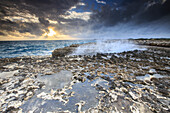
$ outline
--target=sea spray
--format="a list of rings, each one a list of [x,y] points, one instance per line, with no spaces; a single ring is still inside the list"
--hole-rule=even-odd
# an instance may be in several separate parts
[[[79,46],[72,54],[73,55],[94,55],[98,53],[117,53],[127,51],[131,51],[137,49],[137,50],[141,50],[143,48],[141,48],[137,45],[136,45],[133,43],[127,40],[97,40],[96,43],[92,43]]]

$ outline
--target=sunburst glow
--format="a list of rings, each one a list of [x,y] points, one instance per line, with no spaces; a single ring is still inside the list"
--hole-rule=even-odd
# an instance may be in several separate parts
[[[49,28],[49,33],[47,33],[47,36],[52,36],[56,35],[56,32],[51,28]]]
[[[45,33],[43,34],[42,35],[39,39],[42,40],[67,40],[65,39],[69,40],[72,40],[76,38],[71,37],[68,35],[66,35],[58,31],[53,27],[48,27],[48,31],[44,30]]]

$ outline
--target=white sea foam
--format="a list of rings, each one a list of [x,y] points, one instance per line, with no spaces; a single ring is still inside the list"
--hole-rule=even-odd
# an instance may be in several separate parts
[[[127,51],[137,50],[141,50],[145,49],[140,47],[139,46],[134,44],[131,42],[125,40],[121,40],[107,41],[100,41],[102,40],[98,41],[95,43],[93,43],[85,45],[80,46],[71,54],[74,55],[93,55],[97,53],[117,53]]]

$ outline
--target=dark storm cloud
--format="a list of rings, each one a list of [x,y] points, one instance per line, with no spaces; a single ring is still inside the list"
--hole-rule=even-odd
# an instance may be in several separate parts
[[[0,26],[0,31],[1,31],[5,30],[8,34],[9,31],[14,32],[15,31],[19,31],[21,33],[29,32],[29,33],[37,35],[40,35],[44,32],[40,29],[41,27],[41,25],[37,23],[22,23],[12,22],[9,20],[3,21],[5,20],[0,20],[1,28]]]
[[[32,14],[34,14],[38,17],[42,17],[41,16],[45,17],[49,17],[53,15],[54,14],[56,15],[54,16],[61,14],[63,14],[63,12],[67,11],[70,7],[78,3],[79,0],[1,0],[0,3],[2,5],[1,8],[4,13],[4,14],[8,14],[7,13],[9,9],[6,7],[15,8],[10,11],[13,12],[14,12],[18,10],[21,12],[23,12],[27,11]]]
[[[0,32],[0,35],[4,35],[4,36],[6,35],[2,32]]]
[[[49,26],[49,21],[43,18],[39,18],[39,22],[46,26]]]
[[[70,35],[75,35],[82,33],[82,37],[84,32],[88,35],[92,32],[100,34],[94,30],[101,28],[101,33],[105,32],[104,30],[108,27],[113,27],[109,30],[113,33],[112,28],[119,34],[119,30],[121,33],[121,30],[126,31],[131,27],[135,31],[139,27],[145,30],[141,33],[144,34],[146,33],[144,32],[149,30],[144,28],[149,28],[152,32],[155,28],[157,31],[161,31],[160,28],[166,32],[166,26],[170,25],[170,0],[96,0],[99,1],[104,1],[104,4],[100,3],[95,0],[0,0],[0,35],[8,34],[10,32],[29,33],[35,35],[42,36],[43,33],[48,32],[48,27],[54,27],[58,31],[62,31],[62,33]],[[85,12],[90,12],[89,15],[85,15]],[[76,5],[79,3],[84,3],[84,5]],[[91,13],[90,19],[88,18]],[[150,27],[147,27],[148,23]],[[92,37],[88,36],[86,37]]]
[[[36,23],[20,23],[18,29],[19,32],[22,33],[28,32],[35,35],[41,36],[43,34],[42,27],[44,27],[40,24]]]
[[[0,20],[0,24],[1,24],[0,30],[2,30],[13,31],[15,29],[13,29],[17,24],[13,22],[12,22],[9,20]]]
[[[106,25],[113,26],[119,23],[126,23],[130,21],[132,21],[138,23],[143,23],[157,20],[162,18],[162,17],[170,15],[170,0],[132,0],[124,0],[117,2],[116,1],[112,4],[108,4],[104,6],[101,7],[101,10],[95,11],[91,17],[91,20],[92,22],[103,23]]]
[[[100,6],[100,8],[96,9],[97,8],[93,8],[93,12],[89,21],[87,21],[91,24],[88,24],[90,30],[85,29],[82,34],[81,33],[79,37],[90,38],[92,37],[96,39],[110,39],[115,38],[119,39],[136,38],[156,38],[160,38],[164,37],[169,38],[170,36],[170,31],[169,33],[170,25],[170,0],[111,0],[107,0],[105,5]]]
[[[20,33],[29,32],[32,34],[40,35],[44,32],[42,30],[47,28],[50,24],[48,19],[47,21],[47,18],[51,20],[58,21],[59,18],[60,20],[59,16],[65,12],[73,6],[79,2],[79,0],[0,0],[0,23],[1,27],[0,30],[11,31],[19,31]],[[16,19],[17,17],[17,21]]]
[[[147,11],[145,11],[140,14],[138,19],[140,19],[146,21],[152,21],[157,20],[165,16],[166,16],[170,15],[170,1],[168,0],[166,2],[162,4],[163,3],[159,3],[159,2],[152,5],[145,10]],[[151,1],[150,4],[152,4]]]

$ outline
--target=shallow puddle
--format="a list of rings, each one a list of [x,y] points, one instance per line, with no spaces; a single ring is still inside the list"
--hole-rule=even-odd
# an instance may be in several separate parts
[[[47,112],[61,111],[65,111],[67,110],[73,112],[77,112],[78,105],[77,107],[76,104],[77,103],[81,102],[79,101],[83,101],[86,103],[82,106],[82,110],[86,110],[92,107],[93,107],[97,106],[98,102],[98,101],[95,97],[99,96],[98,95],[98,91],[95,89],[96,88],[91,86],[91,82],[88,82],[87,80],[83,83],[75,83],[72,87],[72,89],[67,89],[69,88],[64,86],[70,86],[72,79],[71,81],[72,73],[69,71],[61,71],[61,72],[51,75],[39,76],[37,79],[42,82],[44,82],[46,87],[44,89],[38,90],[34,96],[29,100],[24,103],[21,107],[25,112],[29,112],[29,111],[46,113]],[[54,96],[53,95],[51,92],[52,91],[57,91],[58,89],[62,89],[66,92],[63,92],[65,93],[60,95],[64,95],[66,94],[65,98],[68,99],[68,102],[66,103],[56,99],[50,99],[45,97]],[[38,96],[43,93],[49,94],[48,95],[48,96],[46,94],[43,98],[43,96]],[[67,96],[71,93],[74,93],[70,96]],[[64,98],[63,96],[62,98]]]
[[[151,75],[147,74],[144,76],[137,76],[136,79],[144,81],[145,80],[150,80],[152,78],[162,78],[167,77],[159,74],[155,74]]]

